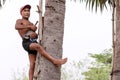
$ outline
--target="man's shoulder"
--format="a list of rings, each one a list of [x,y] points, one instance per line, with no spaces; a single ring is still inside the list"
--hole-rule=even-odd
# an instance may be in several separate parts
[[[24,21],[22,19],[18,19],[15,21]]]
[[[16,23],[23,23],[25,21],[22,19],[18,19],[17,18]]]

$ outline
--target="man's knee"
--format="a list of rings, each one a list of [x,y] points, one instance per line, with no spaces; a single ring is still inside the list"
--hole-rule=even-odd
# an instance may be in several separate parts
[[[32,43],[30,46],[30,47],[32,50],[36,50],[39,49],[39,44],[37,43]]]
[[[35,44],[35,46],[34,46],[36,50],[39,50],[40,46],[39,44]]]

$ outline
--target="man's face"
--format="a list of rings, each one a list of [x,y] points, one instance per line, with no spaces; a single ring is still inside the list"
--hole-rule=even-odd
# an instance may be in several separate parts
[[[21,13],[21,14],[23,18],[27,18],[28,19],[30,15],[30,9],[28,8],[24,8]]]

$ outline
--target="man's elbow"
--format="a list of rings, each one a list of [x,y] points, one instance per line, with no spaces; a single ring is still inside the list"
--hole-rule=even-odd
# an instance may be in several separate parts
[[[19,27],[15,26],[15,29],[18,30],[18,28]]]

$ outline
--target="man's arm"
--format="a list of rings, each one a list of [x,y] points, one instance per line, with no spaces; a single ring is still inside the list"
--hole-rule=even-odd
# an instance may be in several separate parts
[[[23,24],[21,19],[19,19],[16,21],[15,28],[17,30],[28,29],[30,28],[24,25]]]
[[[38,28],[34,25],[30,26],[32,31],[34,31],[34,33],[37,29]]]
[[[33,24],[32,23],[29,25],[24,25],[21,19],[19,19],[16,21],[15,28],[17,30],[27,29],[31,30],[35,32],[37,29],[37,27]]]

